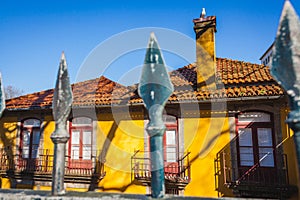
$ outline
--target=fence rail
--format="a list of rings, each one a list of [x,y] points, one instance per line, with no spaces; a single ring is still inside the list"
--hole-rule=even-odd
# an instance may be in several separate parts
[[[240,166],[238,163],[238,155],[224,151],[219,152],[215,160],[215,167],[216,183],[221,184],[227,185],[229,187],[235,187],[242,184],[247,185],[252,185],[250,184],[269,186],[275,185],[279,186],[284,185],[288,185],[289,183],[288,175],[287,160],[286,155],[279,152],[275,150],[274,153],[276,155],[278,162],[274,167],[265,167],[260,165],[260,163],[255,163],[251,166]],[[217,184],[215,188],[218,188]]]
[[[166,160],[164,161],[165,165],[164,164],[165,179],[168,181],[180,182],[185,183],[189,183],[190,181],[190,165],[189,156],[189,152],[185,154],[180,158],[173,162],[171,162]],[[133,155],[131,159],[132,167],[133,178],[137,179],[138,180],[151,180],[151,163],[150,159],[149,152],[140,151],[136,151],[134,155]]]
[[[238,154],[231,149],[227,146],[219,152],[217,154],[215,161],[215,187],[218,194],[220,196],[231,191],[237,196],[244,197],[252,197],[277,198],[284,199],[289,197],[297,191],[297,186],[290,185],[289,181],[288,168],[287,156],[278,149],[273,150],[273,155],[277,155],[273,166],[265,166],[263,162],[264,156],[257,163],[253,163],[253,165],[246,166],[241,164],[238,158]]]
[[[48,149],[41,149],[36,153],[34,157],[25,156],[20,153],[14,153],[9,149],[2,148],[0,151],[0,171],[1,175],[5,175],[9,172],[14,172],[14,174],[31,174],[40,176],[43,175],[52,175],[53,167],[54,155],[52,150]],[[104,170],[104,166],[98,158],[98,154],[99,156],[102,151],[98,150],[91,152],[89,149],[90,156],[88,160],[85,153],[85,160],[81,157],[76,157],[76,160],[73,155],[80,155],[73,151],[71,155],[66,155],[65,172],[65,176],[89,177],[93,176],[97,176],[101,177],[105,174]]]

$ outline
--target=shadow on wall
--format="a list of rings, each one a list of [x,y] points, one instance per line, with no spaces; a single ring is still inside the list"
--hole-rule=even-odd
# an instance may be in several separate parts
[[[22,150],[19,146],[18,150],[17,148],[20,144],[16,144],[18,135],[18,130],[22,130],[21,129],[14,118],[3,118],[0,122],[0,127],[4,127],[1,132],[0,137],[3,145],[0,150],[0,164],[1,162],[0,171],[1,176],[9,177],[10,181],[10,188],[17,188],[15,187],[22,188],[33,189],[34,183],[32,176],[36,168],[36,164],[37,158],[22,158]],[[45,128],[49,125],[48,121],[43,127],[39,133],[43,133]],[[17,178],[20,181],[16,181]],[[5,117],[5,112],[4,115]]]
[[[1,153],[0,157],[1,163],[7,162],[5,161],[8,160],[8,163],[9,169],[13,169],[15,167],[14,162],[14,151],[13,147],[15,146],[15,143],[17,135],[17,130],[21,127],[19,127],[14,119],[10,119],[6,118],[7,119],[5,122],[5,111],[2,118],[0,121],[0,127],[3,127],[2,132],[1,130],[0,138],[2,142]],[[3,165],[0,166],[3,167]]]
[[[101,178],[97,176],[99,168],[98,167],[102,168],[103,167],[104,167],[106,160],[107,153],[112,142],[115,136],[115,133],[118,127],[117,123],[118,122],[114,121],[108,134],[103,144],[102,148],[99,149],[103,149],[98,157],[96,164],[94,173],[96,176],[92,178],[90,185],[88,190],[90,191],[94,191],[97,187],[98,189],[99,178]]]
[[[93,174],[97,174],[97,165],[103,168],[106,162],[107,155],[110,148],[112,142],[115,138],[117,129],[118,129],[118,125],[120,121],[115,121],[115,119],[111,127],[107,136],[106,137],[102,147],[102,150],[99,156],[98,157],[98,161],[96,164],[95,169],[95,173]],[[101,181],[98,176],[92,179],[92,180],[89,187],[89,191],[92,191],[96,189],[99,189],[103,191],[111,191],[113,190],[121,192],[125,192],[128,188],[129,186],[133,185],[133,182],[131,181],[127,184],[120,187],[109,186],[109,187],[102,186],[98,186],[99,182]],[[123,178],[122,183],[126,183],[129,180],[131,180],[131,175],[130,173],[125,175],[122,173],[122,177],[121,176],[115,177],[119,179],[122,178],[122,180]],[[105,174],[107,172],[104,172],[104,176]]]
[[[200,157],[204,154],[207,149],[211,149],[211,146],[212,148],[215,143],[216,143],[218,138],[222,135],[227,134],[229,133],[231,129],[229,128],[225,130],[224,130],[219,134],[217,134],[208,141],[205,146],[201,148],[200,152],[193,157],[191,158],[190,163],[191,165]]]

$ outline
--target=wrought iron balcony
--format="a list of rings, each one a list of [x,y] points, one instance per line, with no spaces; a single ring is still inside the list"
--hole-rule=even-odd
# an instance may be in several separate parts
[[[190,164],[189,157],[190,151],[178,159],[171,162],[165,160],[164,165],[165,179],[166,193],[178,194],[179,190],[183,190],[190,181]],[[150,152],[136,151],[131,159],[132,173],[132,178],[137,181],[143,185],[151,186],[151,171]]]
[[[239,162],[237,153],[234,149],[234,145],[231,144],[222,149],[217,155],[215,161],[215,184],[216,189],[219,193],[219,196],[222,196],[230,191],[237,197],[270,198],[287,198],[291,196],[297,190],[296,186],[289,185],[289,182],[287,156],[281,152],[281,150],[277,149],[273,152],[276,157],[275,165],[272,167],[261,166],[260,162],[254,164],[250,166],[241,166]]]
[[[13,153],[13,150],[9,148],[2,148],[0,151],[0,173],[2,177],[7,177],[15,179],[29,180],[40,181],[47,181],[51,182],[52,178],[53,164],[54,157],[53,150],[47,149],[41,149],[36,152],[34,158],[28,158],[28,157],[18,153]],[[65,173],[65,182],[88,184],[92,183],[96,183],[100,181],[105,176],[104,165],[97,159],[97,155],[99,155],[100,151],[90,152],[91,154],[89,159],[80,157],[76,157],[76,160],[73,155],[79,155],[78,152],[73,152],[69,155],[66,155]]]

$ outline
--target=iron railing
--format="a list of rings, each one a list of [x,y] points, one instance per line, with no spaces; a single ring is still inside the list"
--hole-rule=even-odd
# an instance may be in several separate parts
[[[31,175],[33,179],[38,176],[40,180],[43,180],[43,175],[45,181],[48,181],[49,177],[51,178],[52,173],[53,169],[53,165],[54,157],[53,150],[47,149],[39,149],[34,158],[22,155],[22,153],[16,152],[14,153],[12,149],[6,148],[0,148],[0,175],[5,176],[12,174],[21,176],[27,175]],[[89,149],[90,157],[85,156],[84,159],[81,157],[75,157],[71,155],[79,155],[78,152],[73,152],[66,156],[65,171],[65,176],[70,178],[77,177],[81,178],[86,177],[88,180],[92,177],[103,177],[105,173],[104,170],[104,164],[99,161],[98,157],[102,151],[99,150],[91,152]]]
[[[248,161],[243,160],[243,164],[239,162],[237,150],[236,140],[234,139],[220,151],[217,154],[215,160],[215,187],[219,196],[223,196],[227,194],[233,194],[238,197],[269,198],[283,199],[288,198],[297,191],[297,187],[289,184],[288,168],[287,155],[282,153],[282,148],[277,148],[263,156],[261,154],[260,160],[254,163],[252,159]],[[271,154],[275,162],[266,166],[267,160],[263,161]],[[254,164],[250,166],[245,166],[245,163],[249,164],[252,163]]]
[[[274,167],[269,167],[261,166],[259,162],[254,164],[250,166],[240,166],[238,162],[237,156],[238,157],[236,153],[228,152],[224,150],[217,154],[215,161],[216,188],[223,184],[230,188],[235,187],[242,184],[247,185],[256,184],[267,186],[275,185],[279,186],[288,185],[289,183],[287,161],[287,156],[281,153],[277,150],[274,150],[275,155],[278,162],[274,164]]]
[[[179,183],[186,184],[190,182],[190,176],[191,174],[189,156],[190,152],[189,152],[187,153],[186,153],[180,158],[175,161],[169,161],[165,160],[164,163],[165,180],[169,182],[174,182]],[[132,178],[143,181],[147,182],[147,181],[151,180],[151,169],[150,152],[140,151],[136,151],[132,157],[131,159],[132,171]]]

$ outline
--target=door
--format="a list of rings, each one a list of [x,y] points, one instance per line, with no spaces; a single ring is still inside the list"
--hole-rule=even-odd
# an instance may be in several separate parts
[[[247,112],[238,116],[237,123],[237,132],[238,138],[237,142],[238,148],[239,174],[241,181],[246,181],[258,183],[272,183],[276,182],[277,178],[277,174],[274,149],[275,151],[274,133],[272,119],[270,114],[259,112]]]

